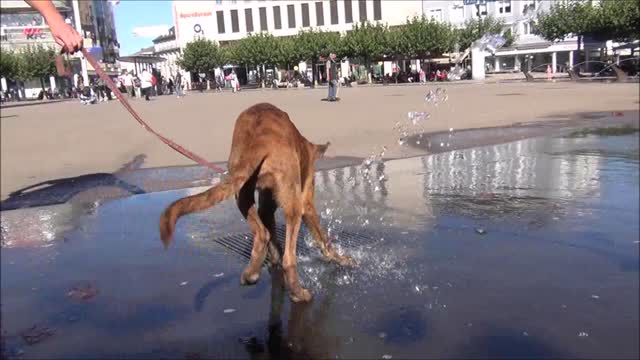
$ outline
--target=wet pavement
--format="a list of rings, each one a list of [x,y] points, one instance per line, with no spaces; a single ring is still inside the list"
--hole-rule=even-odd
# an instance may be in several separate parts
[[[360,265],[355,269],[344,269],[323,262],[303,230],[298,253],[301,280],[316,296],[311,304],[292,304],[283,288],[279,272],[265,269],[257,286],[241,287],[238,282],[251,244],[247,226],[231,201],[180,220],[173,246],[164,250],[156,227],[163,208],[177,198],[202,191],[205,187],[133,195],[125,198],[87,202],[70,201],[49,206],[2,212],[1,291],[2,332],[5,354],[11,358],[278,358],[522,358],[639,358],[639,346],[639,144],[637,131],[612,137],[568,133],[559,137],[540,137],[502,144],[449,151],[428,156],[318,171],[316,182],[316,206],[340,250],[355,257]]]

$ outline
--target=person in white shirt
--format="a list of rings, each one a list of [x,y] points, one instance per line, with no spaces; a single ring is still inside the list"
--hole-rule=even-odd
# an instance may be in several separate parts
[[[145,69],[142,73],[140,78],[142,93],[145,98],[146,102],[150,100],[149,97],[152,85],[152,76],[150,72]]]
[[[133,76],[130,72],[126,72],[124,76],[123,77],[123,83],[126,89],[128,97],[133,97],[135,96],[133,91],[134,80]]]

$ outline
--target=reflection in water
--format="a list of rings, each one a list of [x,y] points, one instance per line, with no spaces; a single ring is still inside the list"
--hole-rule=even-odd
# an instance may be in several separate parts
[[[245,337],[241,339],[252,359],[264,358],[266,354],[270,359],[322,359],[335,358],[339,352],[340,342],[327,333],[326,319],[333,306],[333,294],[323,297],[317,304],[305,303],[290,303],[288,316],[284,313],[286,294],[283,273],[280,268],[270,269],[271,286],[270,307],[267,334],[267,338],[263,341],[254,336]]]
[[[331,198],[331,203],[319,203],[318,207],[340,210],[341,215],[349,219],[353,213],[358,213],[357,220],[363,218],[378,225],[388,222],[396,227],[412,228],[427,225],[434,216],[434,202],[486,199],[552,199],[559,201],[579,198],[584,196],[599,197],[601,157],[576,154],[565,156],[574,149],[580,148],[585,142],[579,139],[559,139],[541,138],[498,145],[443,153],[422,157],[382,163],[375,168],[375,176],[365,176],[360,165],[319,172],[316,179],[316,189],[319,199]],[[354,225],[361,225],[363,221],[355,221]],[[562,149],[561,153],[553,152]],[[343,219],[342,223],[349,223]],[[378,181],[381,176],[384,180]]]

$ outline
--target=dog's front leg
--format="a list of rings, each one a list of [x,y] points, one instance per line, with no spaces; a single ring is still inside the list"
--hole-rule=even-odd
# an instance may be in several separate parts
[[[336,262],[342,266],[347,266],[351,267],[356,265],[356,262],[350,257],[338,254],[338,253],[332,245],[321,226],[318,214],[317,213],[313,204],[308,204],[305,208],[305,213],[302,217],[306,227],[310,230],[315,241],[320,247],[322,254],[327,260]]]

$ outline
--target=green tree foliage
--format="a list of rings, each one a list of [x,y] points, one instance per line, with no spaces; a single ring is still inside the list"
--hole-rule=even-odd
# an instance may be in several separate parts
[[[19,62],[18,56],[15,52],[6,50],[4,49],[0,49],[0,77],[4,77],[10,79],[15,79],[18,69],[18,60]]]
[[[476,18],[467,20],[462,28],[458,29],[452,30],[452,44],[457,42],[462,50],[469,48],[473,42],[479,39],[486,34],[502,34],[505,38],[506,42],[504,46],[509,47],[515,39],[511,31],[505,31],[505,24],[503,20],[489,16],[481,19],[476,19]]]
[[[548,12],[540,14],[536,25],[536,32],[549,41],[561,40],[572,35],[584,36],[586,35],[601,41],[611,40],[620,41],[628,41],[640,38],[640,2],[636,0],[603,0],[599,3],[576,1],[556,3]]]
[[[341,47],[341,55],[362,59],[364,63],[368,65],[371,61],[381,59],[386,55],[390,55],[394,49],[390,45],[390,37],[388,27],[379,23],[373,24],[367,22],[355,24],[352,30],[346,33],[342,40]]]
[[[404,53],[397,53],[410,58],[421,58],[439,56],[452,48],[454,36],[453,29],[450,24],[437,21],[433,19],[428,19],[424,17],[416,17],[408,20],[406,24],[399,29],[402,39],[394,37],[394,41],[406,42],[406,45],[403,45]]]
[[[218,67],[224,65],[225,61],[225,53],[218,45],[211,41],[206,39],[198,39],[187,44],[183,52],[182,56],[178,59],[177,64],[187,71],[195,73],[209,73]]]
[[[276,47],[276,52],[274,60],[274,64],[278,65],[279,67],[288,69],[296,65],[300,61],[298,52],[296,50],[295,42],[294,38],[290,37],[278,37]]]
[[[53,48],[43,47],[41,44],[36,46],[28,46],[20,52],[17,55],[16,79],[24,81],[34,79],[39,79],[44,90],[44,79],[50,76],[56,75],[57,72],[55,60],[57,54]]]
[[[332,52],[342,55],[342,49],[340,35],[339,33],[321,31],[311,29],[313,30],[303,31],[299,32],[293,39],[293,46],[295,50],[295,54],[299,61],[311,62],[312,74],[312,83],[315,83],[317,73],[315,70],[315,66],[321,57],[326,57]]]
[[[293,45],[297,55],[301,61],[317,62],[320,57],[327,57],[332,52],[340,53],[342,50],[340,43],[340,33],[313,30],[301,31],[293,38]]]
[[[275,63],[276,58],[278,44],[276,39],[273,35],[266,33],[261,33],[257,34],[252,34],[247,37],[240,40],[233,45],[234,58],[239,63],[250,65],[263,65]]]

